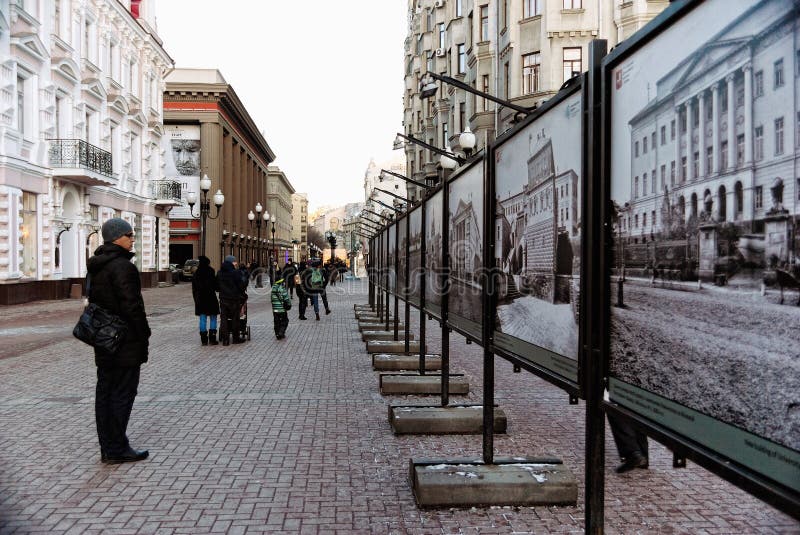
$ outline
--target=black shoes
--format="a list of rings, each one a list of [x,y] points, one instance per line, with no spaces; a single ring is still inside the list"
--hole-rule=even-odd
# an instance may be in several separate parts
[[[320,319],[320,317],[319,313],[316,313],[316,320],[319,321]]]
[[[629,458],[624,460],[620,465],[616,467],[615,471],[620,474],[628,472],[637,468],[646,469],[649,467],[649,463],[648,458],[641,455],[633,455]]]
[[[306,320],[308,319],[304,316],[301,316],[300,315],[299,320]]]
[[[326,315],[330,314],[331,312],[331,310],[330,309],[326,309],[326,312],[325,310]]]
[[[128,450],[119,455],[108,455],[101,451],[101,461],[105,464],[118,464],[131,462],[135,462],[146,459],[149,455],[149,451],[146,450],[140,451],[135,450],[129,447]]]

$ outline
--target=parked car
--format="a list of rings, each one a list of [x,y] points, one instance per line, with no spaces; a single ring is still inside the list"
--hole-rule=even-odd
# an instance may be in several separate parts
[[[178,264],[169,264],[169,270],[171,275],[171,279],[172,283],[177,284],[181,279],[182,271],[182,267]]]
[[[192,280],[193,276],[199,265],[199,259],[188,259],[185,263],[182,269],[182,273],[181,275],[183,280]]]

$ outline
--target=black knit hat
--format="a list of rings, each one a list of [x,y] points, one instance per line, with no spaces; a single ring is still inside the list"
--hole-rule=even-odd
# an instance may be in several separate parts
[[[108,220],[102,225],[102,229],[101,231],[104,242],[109,243],[113,242],[122,236],[129,233],[133,232],[131,225],[123,219],[119,218],[113,218]]]

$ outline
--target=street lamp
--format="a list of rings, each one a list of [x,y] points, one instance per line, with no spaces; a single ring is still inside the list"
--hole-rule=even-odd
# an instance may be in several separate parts
[[[381,182],[385,179],[387,174],[426,189],[430,189],[431,186],[415,180],[409,178],[402,175],[382,168],[378,178]]]
[[[208,196],[212,181],[205,173],[200,181],[200,188],[202,192],[202,199],[200,202],[200,216],[195,216],[193,212],[193,207],[198,202],[197,192],[189,192],[187,195],[187,202],[190,208],[190,216],[196,219],[200,218],[201,228],[201,234],[200,255],[205,257],[205,252],[206,222],[207,218],[214,219],[218,219],[225,197],[219,188],[213,196],[213,202],[217,209],[216,216],[210,216],[210,203]]]
[[[274,264],[277,263],[277,252],[275,246],[275,234],[276,230],[275,227],[276,217],[274,213],[270,216],[272,239],[272,248],[274,256],[274,260],[270,262],[270,277],[271,283],[274,283],[275,275]]]
[[[57,267],[61,267],[60,260],[60,241],[61,235],[65,232],[69,231],[72,225],[72,222],[61,222],[61,229],[58,233],[56,237],[55,260],[55,264]]]
[[[94,224],[90,227],[92,228],[92,232],[87,235],[86,240],[86,245],[85,249],[86,261],[88,262],[90,255],[90,246],[91,236],[98,234],[102,227],[98,224]],[[59,235],[60,237],[60,232]]]
[[[260,234],[263,221],[269,221],[269,213],[265,210],[262,217],[263,206],[258,201],[255,208],[255,213],[251,210],[248,214],[248,220],[252,229],[254,222],[257,229],[257,251],[254,259],[259,263],[259,265],[263,264],[263,260],[261,252],[261,239]]]
[[[325,236],[327,240],[330,245],[331,251],[331,256],[330,260],[332,266],[333,262],[335,253],[335,249],[337,241],[336,238],[336,234],[332,231],[329,230],[325,232]]]

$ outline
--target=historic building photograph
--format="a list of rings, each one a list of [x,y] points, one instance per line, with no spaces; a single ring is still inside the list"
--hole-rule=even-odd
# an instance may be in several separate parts
[[[580,264],[581,132],[581,94],[574,94],[503,143],[496,150],[495,256],[494,261],[502,274],[498,282],[498,297],[496,327],[502,333],[573,359],[578,359],[578,328],[577,303],[580,285]]]
[[[616,214],[613,278],[611,368],[615,377],[794,450],[800,450],[796,408],[800,402],[800,365],[796,350],[800,342],[800,307],[795,306],[799,275],[797,258],[798,188],[798,155],[800,50],[796,12],[786,9],[787,2],[771,0],[732,7],[731,14],[704,19],[701,7],[677,27],[668,29],[658,45],[646,46],[615,69],[612,95],[612,199]],[[765,396],[763,384],[779,385]]]
[[[408,252],[409,266],[409,300],[413,303],[419,304],[420,296],[423,282],[422,277],[422,267],[421,263],[422,253],[422,206],[419,206],[409,214],[409,248]]]
[[[483,247],[483,166],[475,165],[447,184],[449,191],[449,205],[448,209],[449,227],[448,243],[450,263],[450,287],[448,295],[448,313],[477,323],[481,323],[482,305],[481,297],[482,291],[481,276],[484,264]]]
[[[425,296],[426,308],[439,314],[442,302],[443,284],[442,274],[443,260],[443,191],[439,190],[425,201],[426,216],[425,221]]]

